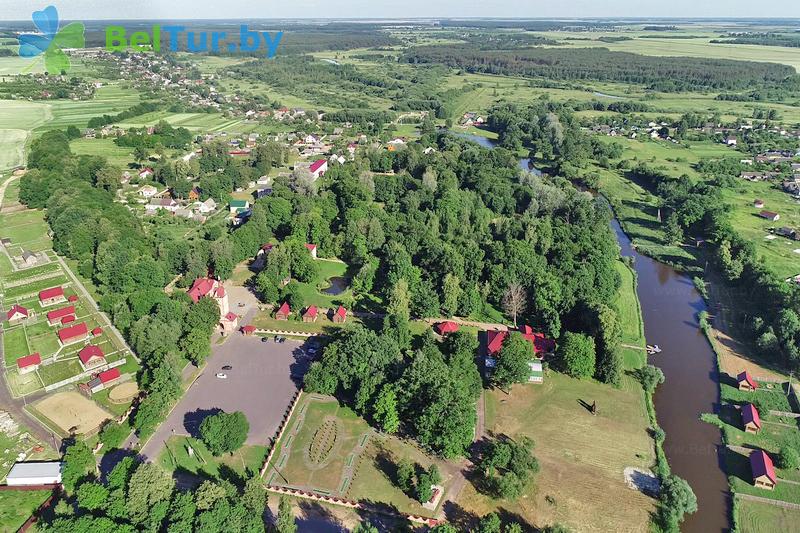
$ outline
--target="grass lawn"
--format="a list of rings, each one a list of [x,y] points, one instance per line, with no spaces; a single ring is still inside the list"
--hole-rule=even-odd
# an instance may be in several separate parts
[[[240,476],[250,472],[257,472],[262,465],[267,451],[266,446],[245,446],[231,454],[226,454],[221,457],[214,457],[212,454],[200,440],[183,436],[172,436],[167,442],[167,446],[158,459],[158,464],[169,472],[180,470],[207,477],[220,478],[220,469],[224,466],[236,471]],[[190,456],[188,450],[190,446],[194,451],[194,456]]]
[[[100,138],[92,139],[80,138],[73,141],[69,144],[74,154],[83,155],[101,156],[106,158],[110,164],[115,165],[123,169],[129,168],[129,165],[134,162],[131,148],[121,147],[115,144],[113,139],[109,138]]]
[[[15,366],[18,358],[31,354],[26,337],[24,326],[20,325],[10,329],[5,329],[3,333],[3,340],[4,358],[5,366]]]
[[[347,265],[343,262],[324,260],[318,260],[314,263],[318,266],[318,276],[313,282],[305,283],[297,282],[299,287],[299,292],[303,297],[304,305],[316,305],[320,307],[328,307],[337,306],[341,304],[348,308],[352,308],[352,292],[349,288],[337,295],[330,295],[320,292],[330,286],[329,279],[333,277],[340,277],[345,276],[347,269]]]
[[[343,497],[353,500],[389,503],[404,512],[431,515],[422,506],[401,492],[391,481],[396,463],[404,457],[426,468],[435,460],[418,449],[396,438],[376,434],[365,421],[350,409],[331,398],[320,399],[311,395],[304,395],[290,420],[273,456],[272,468],[267,470],[265,478],[268,483],[312,490],[321,494]],[[445,487],[449,482],[444,462],[436,460],[443,474]]]
[[[0,492],[0,531],[7,532],[17,531],[28,518],[45,502],[52,492],[48,490],[37,490],[33,491],[6,491]]]
[[[81,373],[83,370],[77,358],[60,360],[48,365],[41,365],[37,372],[46,386],[52,384],[56,383]]]
[[[765,531],[792,531],[800,522],[800,510],[788,509],[769,504],[742,499],[738,499],[736,504],[735,517],[739,533],[761,533]]]
[[[785,501],[800,504],[800,484],[781,482],[782,471],[775,469],[779,480],[774,490],[769,490],[755,487],[752,483],[752,474],[748,457],[726,448],[724,455],[725,466],[732,490],[736,493],[748,494],[766,498]]]

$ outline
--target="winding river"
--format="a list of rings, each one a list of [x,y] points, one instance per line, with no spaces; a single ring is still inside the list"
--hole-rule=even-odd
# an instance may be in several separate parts
[[[642,309],[646,336],[649,343],[661,345],[662,353],[650,357],[650,362],[661,368],[665,375],[665,382],[657,389],[654,399],[658,422],[666,434],[664,447],[672,472],[688,481],[697,496],[699,510],[685,520],[680,529],[685,533],[717,533],[729,530],[730,498],[727,480],[721,464],[721,435],[719,429],[700,420],[700,414],[715,411],[719,400],[716,358],[709,344],[697,325],[697,314],[706,307],[691,279],[669,266],[638,253],[616,219],[611,224],[621,248],[621,255],[633,257],[638,281],[637,291]],[[494,147],[494,141],[483,137],[461,134],[485,147]],[[529,168],[529,159],[521,159],[519,165],[525,169]]]

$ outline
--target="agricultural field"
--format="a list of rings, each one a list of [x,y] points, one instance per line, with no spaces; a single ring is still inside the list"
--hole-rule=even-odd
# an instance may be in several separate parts
[[[287,424],[283,436],[276,446],[271,465],[264,476],[268,484],[298,488],[324,495],[359,501],[365,500],[388,503],[395,506],[402,512],[430,515],[429,511],[400,491],[391,481],[397,462],[404,458],[427,468],[435,461],[415,447],[396,438],[379,435],[358,415],[332,398],[304,394]],[[436,461],[443,473],[445,488],[449,482],[444,463]]]
[[[85,128],[90,118],[106,114],[115,115],[140,102],[139,93],[134,89],[127,88],[118,83],[109,83],[96,90],[94,97],[89,100],[74,101],[70,100],[51,100],[46,104],[49,108],[52,118],[36,128],[37,133],[53,129],[64,129],[68,126],[73,125],[79,128]]]
[[[124,169],[132,167],[134,160],[132,151],[130,148],[118,146],[112,138],[97,138],[93,139],[82,138],[71,141],[70,145],[73,153],[80,155],[100,156],[106,158],[108,163]]]

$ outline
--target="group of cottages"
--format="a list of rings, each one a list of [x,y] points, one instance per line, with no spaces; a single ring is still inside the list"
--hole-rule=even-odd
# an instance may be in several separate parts
[[[333,322],[339,324],[345,323],[347,318],[347,309],[340,305],[336,310],[328,309],[329,319]],[[319,309],[316,305],[309,305],[301,315],[303,322],[308,323],[316,322],[321,313]],[[287,321],[292,313],[290,306],[288,302],[284,302],[275,313],[275,320]]]
[[[771,490],[777,485],[777,478],[772,460],[766,452],[760,449],[756,449],[749,454],[753,485],[760,488]],[[760,433],[762,424],[757,408],[751,403],[746,403],[740,409],[742,428],[745,432],[754,433]],[[740,391],[755,393],[759,387],[757,381],[745,370],[737,376],[738,387]]]

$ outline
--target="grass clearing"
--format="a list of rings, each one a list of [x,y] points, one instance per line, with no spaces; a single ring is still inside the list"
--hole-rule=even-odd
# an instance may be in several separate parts
[[[768,530],[773,531],[792,531],[800,522],[800,510],[788,509],[770,504],[753,501],[740,498],[736,504],[736,521],[738,533],[761,533]]]
[[[245,446],[231,454],[225,454],[220,457],[214,457],[201,440],[183,436],[174,436],[169,438],[157,462],[166,470],[170,472],[179,470],[206,477],[220,478],[220,470],[226,467],[243,476],[251,472],[257,472],[262,465],[268,449],[264,446]],[[188,453],[191,447],[193,454]]]
[[[0,491],[0,531],[9,532],[17,531],[24,523],[48,498],[52,493],[52,491],[46,490],[20,491],[9,491]]]

